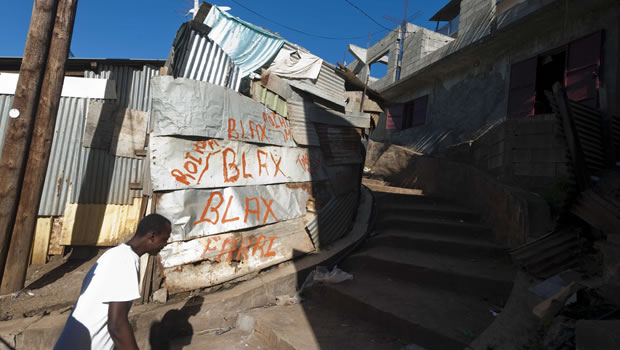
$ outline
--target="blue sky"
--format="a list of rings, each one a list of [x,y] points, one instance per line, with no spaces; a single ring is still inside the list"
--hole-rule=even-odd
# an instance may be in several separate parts
[[[271,0],[218,0],[211,3],[221,6],[229,6],[231,14],[281,35],[287,40],[302,46],[331,63],[343,62],[348,42],[366,48],[368,40],[368,32],[372,33],[370,41],[371,45],[376,42],[388,32],[384,27],[393,28],[398,25],[385,19],[384,15],[401,19],[404,14],[404,0],[334,0],[297,1]],[[80,0],[71,49],[76,57],[93,58],[125,58],[166,59],[177,28],[188,19],[179,14],[188,10],[194,0]],[[0,15],[0,56],[22,56],[31,15],[33,0],[5,0]],[[436,24],[427,20],[449,0],[409,0],[408,16],[418,14],[408,22],[434,29]],[[316,37],[325,36],[350,39],[329,40]],[[354,7],[349,2],[360,8],[370,16],[372,20]],[[346,60],[351,62],[352,56],[347,53]]]

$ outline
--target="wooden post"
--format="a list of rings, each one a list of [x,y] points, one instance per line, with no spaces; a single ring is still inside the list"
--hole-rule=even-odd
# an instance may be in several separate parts
[[[23,58],[21,63],[20,72],[12,108],[12,118],[8,119],[6,136],[0,160],[0,199],[0,253],[0,280],[2,280],[10,240],[18,204],[22,181],[26,165],[26,157],[29,148],[34,122],[34,118],[38,101],[56,13],[58,0],[35,0]]]
[[[60,0],[58,6],[43,83],[35,120],[34,131],[31,143],[16,217],[6,262],[5,272],[0,289],[0,294],[11,293],[23,289],[27,271],[29,254],[31,249],[39,205],[49,158],[57,114],[64,80],[66,60],[68,56],[78,0]]]

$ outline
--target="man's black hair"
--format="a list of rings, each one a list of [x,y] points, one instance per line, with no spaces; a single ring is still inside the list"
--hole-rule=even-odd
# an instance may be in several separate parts
[[[150,214],[146,216],[139,222],[136,233],[137,236],[143,236],[151,232],[159,233],[162,232],[165,227],[171,225],[171,223],[168,219],[163,216],[159,214],[153,213],[155,214]]]

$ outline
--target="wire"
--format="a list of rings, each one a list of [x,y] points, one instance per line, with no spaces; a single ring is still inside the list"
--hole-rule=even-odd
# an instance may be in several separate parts
[[[316,34],[309,33],[299,30],[278,22],[263,15],[247,7],[239,2],[235,0],[230,0],[230,1],[252,13],[266,20],[289,30],[297,33],[312,37],[329,40],[349,40],[365,38],[367,36],[345,37],[333,37]],[[381,30],[371,34],[377,34],[386,30]],[[385,27],[383,27],[390,31],[392,30]]]
[[[353,7],[359,11],[367,17],[376,24],[381,27],[385,29],[385,30],[392,31],[392,29],[386,27],[378,22],[364,11],[360,8],[348,0],[343,0]]]

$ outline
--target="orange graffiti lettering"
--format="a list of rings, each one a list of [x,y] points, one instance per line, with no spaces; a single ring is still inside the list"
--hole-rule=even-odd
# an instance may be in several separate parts
[[[236,125],[236,123],[234,119],[233,118],[229,118],[228,123],[228,138],[231,139],[239,139],[239,135],[237,131],[235,131]]]
[[[224,200],[222,195],[220,191],[215,191],[211,193],[204,210],[201,216],[200,220],[197,221],[193,224],[196,225],[206,221],[214,225],[216,225],[219,220],[219,214],[218,209],[222,204]],[[215,196],[219,196],[220,200],[217,205],[218,206],[211,207],[212,201]],[[216,217],[215,222],[207,217],[209,212],[210,211],[215,213]]]
[[[235,221],[239,220],[239,218],[238,216],[230,219],[227,219],[228,211],[233,198],[232,194],[229,198],[224,214],[222,219],[222,223],[234,222]]]
[[[256,215],[256,221],[260,223],[260,205],[258,199],[259,198],[253,197],[249,198],[245,198],[245,212],[244,223],[247,223],[247,219],[249,214],[251,213]],[[255,201],[256,205],[254,210],[250,210],[250,201]]]

